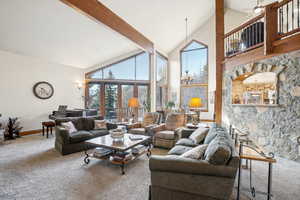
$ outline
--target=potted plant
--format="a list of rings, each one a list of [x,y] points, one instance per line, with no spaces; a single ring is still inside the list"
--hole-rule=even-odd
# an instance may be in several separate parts
[[[175,108],[175,102],[171,101],[167,102],[166,106],[166,110],[171,111]]]

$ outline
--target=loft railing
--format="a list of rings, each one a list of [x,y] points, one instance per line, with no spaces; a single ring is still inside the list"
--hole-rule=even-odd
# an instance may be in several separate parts
[[[231,57],[241,53],[263,45],[264,39],[264,13],[263,13],[250,20],[236,28],[225,35],[225,57]]]
[[[230,58],[240,54],[263,46],[265,55],[272,53],[272,46],[274,41],[278,40],[283,39],[292,35],[300,32],[300,0],[283,0],[283,1],[270,4],[266,6],[264,12],[243,24],[228,33],[224,35],[225,54],[225,58]]]
[[[300,0],[287,0],[285,1],[279,2],[277,6],[278,12],[278,20],[279,24],[278,28],[279,38],[283,38],[293,34],[300,31]]]

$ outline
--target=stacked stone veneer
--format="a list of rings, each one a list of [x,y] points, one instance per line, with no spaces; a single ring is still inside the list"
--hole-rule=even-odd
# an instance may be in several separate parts
[[[227,124],[232,124],[239,129],[250,133],[250,137],[258,144],[268,151],[276,153],[275,155],[300,162],[300,146],[297,141],[300,136],[300,51],[298,51],[258,62],[258,63],[243,65],[225,69],[223,80],[223,123]],[[278,102],[279,106],[275,107],[242,106],[232,105],[231,102],[231,94],[232,80],[241,75],[248,72],[266,72],[271,71],[278,74]]]

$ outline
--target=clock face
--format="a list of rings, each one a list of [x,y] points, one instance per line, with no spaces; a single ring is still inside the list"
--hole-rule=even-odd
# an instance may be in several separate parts
[[[48,99],[52,97],[54,92],[54,88],[53,87],[50,83],[46,82],[39,82],[35,84],[33,88],[33,93],[34,91],[35,96],[41,99]]]

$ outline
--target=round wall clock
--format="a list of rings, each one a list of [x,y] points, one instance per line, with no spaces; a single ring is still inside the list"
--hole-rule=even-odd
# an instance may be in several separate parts
[[[52,97],[54,93],[54,89],[52,85],[50,83],[43,81],[41,82],[39,82],[34,85],[33,90],[34,95],[38,98],[43,99],[48,99]]]

